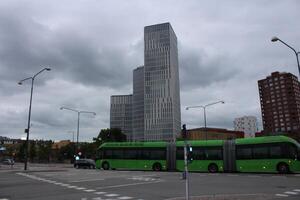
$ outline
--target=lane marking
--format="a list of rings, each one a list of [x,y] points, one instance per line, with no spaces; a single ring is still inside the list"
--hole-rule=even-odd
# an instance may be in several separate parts
[[[276,196],[283,197],[288,197],[290,195],[282,194],[276,194]]]
[[[124,196],[122,197],[118,197],[118,199],[123,200],[133,199],[133,197]]]
[[[288,194],[297,195],[298,193],[299,192],[294,192],[288,191],[283,193]]]
[[[300,189],[295,189],[292,191],[299,192],[300,192]]]
[[[149,184],[162,182],[164,181],[156,181],[154,182],[149,182],[135,183],[130,184],[116,185],[103,187],[99,187],[96,189],[102,189],[113,188],[124,187],[138,185]]]
[[[97,190],[90,189],[88,189],[83,191],[87,192],[95,192]]]
[[[106,192],[96,192],[93,194],[106,194]]]
[[[94,193],[98,195],[102,194],[106,194],[106,192],[96,192]]]
[[[71,183],[75,183],[86,182],[93,181],[106,180],[102,178],[100,179],[85,179],[81,180],[69,181]]]
[[[75,189],[80,190],[85,190],[87,188],[81,187],[75,187]]]
[[[111,197],[116,197],[121,195],[118,194],[107,194],[104,196]]]

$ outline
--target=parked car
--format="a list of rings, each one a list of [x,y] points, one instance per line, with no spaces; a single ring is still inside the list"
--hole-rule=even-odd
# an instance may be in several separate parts
[[[94,160],[90,159],[78,159],[80,160],[76,160],[74,163],[74,168],[86,168],[95,169],[96,165]]]
[[[6,165],[14,165],[14,160],[13,159],[5,158],[7,159],[3,159],[1,162],[1,164]]]

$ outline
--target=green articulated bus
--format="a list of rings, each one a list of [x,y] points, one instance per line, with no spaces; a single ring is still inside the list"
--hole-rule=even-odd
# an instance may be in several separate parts
[[[193,161],[188,164],[189,171],[209,172],[213,173],[218,172],[277,172],[281,173],[296,172],[300,172],[300,145],[294,140],[288,137],[282,136],[267,136],[269,137],[246,138],[242,139],[228,140],[186,141],[192,149],[191,157]],[[177,141],[176,143],[160,142],[126,142],[118,143],[114,142],[102,144],[99,148],[99,158],[96,162],[97,168],[102,168],[106,170],[111,169],[123,169],[152,170],[159,171],[163,170],[176,171],[184,171],[184,141]]]

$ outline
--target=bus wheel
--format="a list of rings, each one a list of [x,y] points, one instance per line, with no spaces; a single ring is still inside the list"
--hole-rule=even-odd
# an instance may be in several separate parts
[[[102,165],[102,167],[104,170],[108,170],[109,168],[109,163],[108,162],[104,162]]]
[[[155,171],[161,171],[162,169],[162,167],[160,163],[154,163],[152,168],[154,172]]]
[[[285,163],[279,163],[277,166],[277,170],[280,174],[284,174],[289,173],[289,166]]]
[[[215,164],[213,163],[208,166],[208,170],[210,173],[214,173],[218,172],[218,166]]]

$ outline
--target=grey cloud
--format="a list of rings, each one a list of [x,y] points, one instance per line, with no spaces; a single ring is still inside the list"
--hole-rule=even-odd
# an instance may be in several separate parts
[[[190,89],[202,87],[206,87],[214,83],[218,83],[226,81],[233,78],[240,72],[233,64],[233,60],[230,61],[229,56],[225,55],[220,56],[218,55],[209,56],[204,50],[200,50],[188,48],[181,45],[181,49],[179,57],[180,75],[181,85],[181,89]]]

